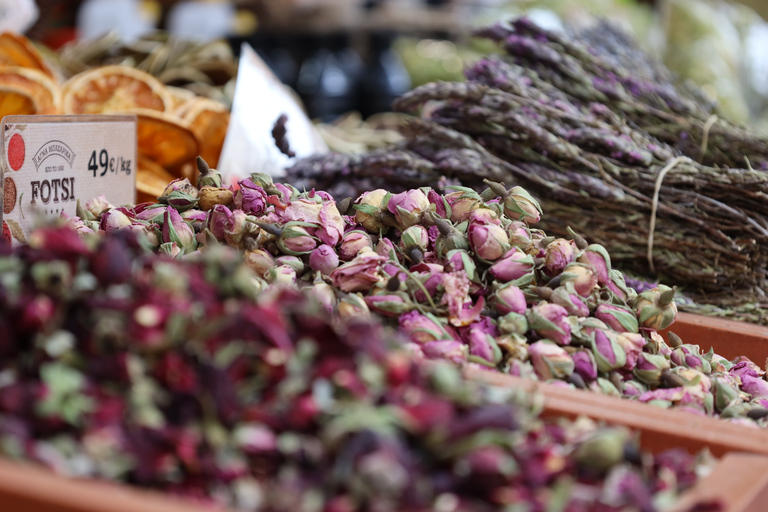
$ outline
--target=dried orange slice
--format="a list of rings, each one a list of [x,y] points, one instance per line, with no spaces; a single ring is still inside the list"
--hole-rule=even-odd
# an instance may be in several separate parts
[[[139,156],[137,164],[136,189],[137,189],[137,202],[156,202],[158,197],[162,195],[168,184],[176,178],[160,165],[153,161],[143,156]]]
[[[228,109],[222,103],[206,98],[197,98],[184,104],[176,110],[176,115],[189,122],[200,144],[200,156],[212,167],[216,167],[220,156],[226,135],[230,117]]]
[[[163,84],[147,73],[127,66],[114,65],[96,68],[74,76],[64,84],[62,96],[62,109],[65,114],[92,114],[118,112],[136,108],[164,111],[169,110],[173,102],[171,95]]]
[[[135,113],[137,117],[137,136],[138,152],[143,156],[155,162],[167,170],[173,170],[188,162],[193,161],[198,154],[199,146],[196,138],[188,123],[181,119],[169,114],[148,109],[130,109],[126,113]]]
[[[179,87],[171,86],[165,86],[171,95],[172,99],[172,104],[170,110],[171,112],[175,112],[178,108],[187,102],[195,99],[196,97],[195,93],[187,89]]]
[[[16,66],[31,69],[35,69],[40,71],[50,78],[55,77],[40,53],[26,37],[9,32],[5,32],[0,35],[0,66]]]
[[[0,68],[0,117],[10,115],[54,114],[58,113],[61,100],[60,90],[57,84],[40,70],[15,67]]]

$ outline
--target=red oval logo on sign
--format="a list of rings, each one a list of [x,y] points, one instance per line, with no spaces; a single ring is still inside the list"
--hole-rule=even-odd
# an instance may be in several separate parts
[[[8,145],[8,162],[10,166],[14,171],[18,171],[22,167],[25,156],[25,144],[23,139],[20,134],[16,133],[11,138]]]

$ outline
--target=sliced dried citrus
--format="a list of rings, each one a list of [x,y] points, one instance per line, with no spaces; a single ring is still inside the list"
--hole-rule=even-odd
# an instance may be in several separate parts
[[[167,186],[175,177],[154,161],[142,156],[138,156],[136,183],[137,195],[137,202],[156,202],[157,198],[161,196]]]
[[[15,67],[0,68],[0,117],[8,115],[58,114],[61,98],[58,85],[40,70]]]
[[[172,99],[172,103],[170,111],[174,112],[180,107],[187,102],[196,98],[195,93],[184,88],[172,86],[165,86],[171,95]]]
[[[96,68],[77,75],[68,80],[63,86],[62,109],[65,114],[92,114],[116,112],[139,108],[161,111],[169,110],[174,102],[171,95],[164,85],[152,76],[142,71],[125,66],[114,65]]]
[[[35,69],[40,71],[50,78],[53,78],[53,74],[40,53],[26,37],[9,32],[0,33],[0,66],[16,66],[31,69]]]
[[[197,98],[184,104],[176,110],[176,115],[189,122],[200,144],[200,155],[212,168],[217,166],[226,135],[230,117],[228,109],[222,103],[206,98]]]
[[[141,155],[155,162],[168,170],[174,170],[183,164],[194,160],[198,153],[198,142],[188,123],[181,119],[169,114],[148,109],[133,109],[125,112],[137,114],[137,136],[138,150]]]

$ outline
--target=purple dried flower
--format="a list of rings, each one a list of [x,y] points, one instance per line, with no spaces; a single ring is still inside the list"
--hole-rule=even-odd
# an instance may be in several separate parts
[[[185,254],[194,251],[197,247],[197,241],[194,231],[188,223],[184,221],[180,214],[173,208],[167,208],[164,216],[164,220],[162,232],[162,238],[164,243],[175,243],[181,247]]]
[[[385,279],[380,270],[381,265],[387,261],[387,258],[380,256],[372,251],[362,251],[355,259],[342,265],[334,270],[330,275],[334,286],[345,292],[368,291],[377,283],[381,282]]]
[[[497,311],[502,314],[506,314],[512,312],[520,314],[525,314],[527,307],[525,293],[518,287],[508,283],[496,290],[493,303]]]
[[[447,333],[437,320],[433,315],[425,315],[417,311],[411,311],[400,316],[398,321],[401,332],[404,332],[414,342],[420,344],[424,344],[431,341],[442,340],[449,338]]]
[[[467,357],[467,346],[460,341],[448,340],[437,340],[425,343],[421,347],[424,354],[428,359],[445,359],[458,364],[466,363]]]
[[[236,208],[240,209],[249,214],[258,216],[262,214],[266,211],[268,204],[268,198],[266,193],[263,188],[250,179],[244,179],[238,183],[240,188],[234,192],[234,203]]]
[[[547,274],[551,276],[559,275],[565,269],[567,265],[575,260],[576,250],[574,242],[561,238],[552,241],[546,248],[545,251],[544,264]]]
[[[563,307],[556,304],[546,302],[533,306],[528,312],[528,321],[531,329],[535,330],[537,334],[543,338],[549,339],[560,345],[568,345],[571,341],[571,326],[568,320],[568,311]]]
[[[309,262],[310,266],[313,270],[318,271],[325,275],[328,275],[339,266],[339,257],[332,247],[326,244],[322,244],[312,251],[309,257]]]
[[[528,350],[531,362],[538,377],[543,380],[566,378],[572,374],[575,367],[574,362],[570,355],[561,347],[549,341],[539,341],[529,345]]]
[[[370,236],[362,230],[354,230],[348,232],[343,235],[339,249],[339,258],[343,261],[350,261],[356,257],[362,249],[372,249],[372,242]]]
[[[594,356],[591,351],[582,349],[571,354],[571,357],[574,363],[574,371],[580,375],[587,383],[594,381],[597,377],[598,368]]]
[[[531,273],[535,265],[533,257],[516,247],[512,247],[504,254],[502,258],[494,263],[490,268],[490,272],[497,281],[504,282],[509,282],[520,278]]]
[[[741,376],[742,383],[741,390],[747,393],[754,398],[768,398],[768,383],[764,379],[745,374]]]
[[[591,336],[591,348],[599,370],[603,372],[619,369],[625,366],[627,359],[626,354],[618,339],[618,333],[609,329],[596,328]]]
[[[561,284],[571,283],[576,293],[584,297],[588,297],[594,290],[597,287],[598,281],[597,275],[593,267],[580,263],[569,263],[560,275],[560,280]]]
[[[429,208],[430,204],[428,197],[424,192],[418,189],[413,189],[391,196],[387,205],[388,211],[395,215],[398,226],[403,230],[420,222],[423,213]]]
[[[595,311],[594,316],[602,321],[611,328],[618,332],[628,332],[637,333],[639,329],[637,318],[634,312],[626,308],[611,304],[599,304]]]
[[[500,259],[509,249],[509,240],[507,235],[503,228],[494,224],[482,225],[483,224],[471,223],[468,229],[468,237],[470,245],[476,256],[482,260],[490,262]]]

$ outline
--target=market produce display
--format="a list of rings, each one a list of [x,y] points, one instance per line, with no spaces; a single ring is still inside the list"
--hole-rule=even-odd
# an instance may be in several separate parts
[[[221,188],[221,175],[199,158],[200,176],[196,187],[185,179],[171,182],[157,204],[115,207],[98,198],[78,209],[79,216],[67,222],[83,234],[126,230],[140,232],[155,250],[180,259],[223,243],[243,251],[243,258],[264,290],[282,286],[306,288],[323,302],[328,313],[342,318],[375,315],[398,329],[412,341],[411,350],[419,357],[442,359],[646,402],[662,407],[675,407],[752,426],[768,424],[768,386],[763,369],[745,358],[732,362],[673,336],[669,345],[655,330],[668,328],[676,320],[675,289],[660,285],[638,294],[626,286],[622,273],[613,269],[608,252],[600,244],[591,244],[573,231],[568,239],[549,236],[533,226],[543,217],[539,203],[521,186],[508,189],[492,181],[481,194],[458,186],[443,195],[430,188],[413,189],[394,195],[383,189],[367,191],[353,202],[336,203],[325,191],[303,192],[258,173],[240,181],[236,190]]]
[[[223,52],[219,45],[196,45],[179,41],[145,40],[135,42],[131,49],[150,53],[134,67],[138,53],[120,55],[114,47],[114,35],[63,49],[61,56],[49,65],[43,55],[24,37],[4,32],[0,38],[0,118],[7,115],[68,114],[135,114],[137,118],[138,141],[137,190],[140,201],[154,200],[174,177],[194,174],[194,157],[201,155],[214,165],[218,162],[229,122],[229,106],[208,96],[217,96],[204,88],[192,86],[208,76],[201,70],[207,70],[211,76],[226,74],[230,79],[236,74],[231,53]],[[95,60],[110,54],[123,57],[115,64],[92,67]],[[185,85],[189,88],[175,87],[168,84]],[[188,82],[195,77],[197,82]]]
[[[463,380],[453,365],[422,365],[381,325],[368,319],[330,320],[324,304],[285,286],[262,292],[259,278],[235,252],[217,245],[180,261],[152,253],[135,233],[126,230],[82,238],[68,227],[50,227],[34,232],[26,246],[0,248],[0,306],[6,313],[0,321],[0,453],[5,457],[32,459],[66,475],[124,481],[209,503],[253,511],[451,510],[484,511],[515,504],[530,510],[656,510],[669,505],[696,480],[697,460],[679,449],[654,456],[640,451],[630,431],[598,426],[589,421],[542,423],[524,398],[495,393]]]
[[[479,30],[478,35],[495,40],[506,55],[489,56],[466,69],[467,82],[421,85],[395,102],[396,109],[421,114],[402,131],[407,139],[398,145],[357,156],[331,154],[300,161],[288,171],[287,180],[298,187],[323,188],[335,197],[354,196],[369,189],[386,188],[394,192],[447,181],[481,190],[484,179],[524,185],[539,201],[547,214],[541,226],[553,234],[565,236],[568,225],[606,247],[619,267],[686,287],[694,299],[726,306],[757,303],[763,309],[768,239],[768,212],[764,198],[768,185],[765,140],[713,116],[696,94],[669,82],[667,74],[607,27],[577,39],[540,29],[524,18],[505,26],[499,25]]]

